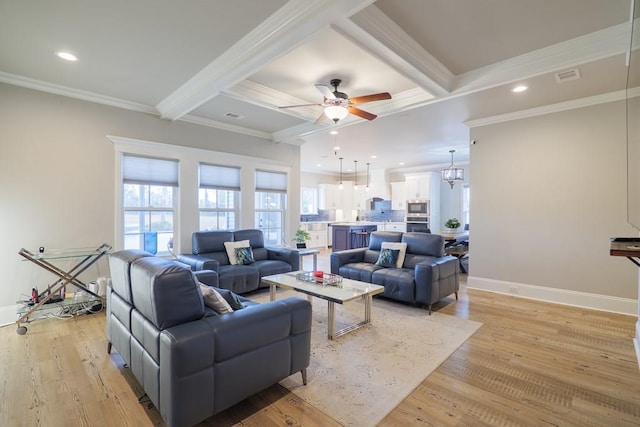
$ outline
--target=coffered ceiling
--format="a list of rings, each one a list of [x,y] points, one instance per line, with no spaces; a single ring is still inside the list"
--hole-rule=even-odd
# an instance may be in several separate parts
[[[449,163],[449,149],[456,149],[456,161],[467,161],[469,132],[465,122],[506,114],[516,117],[523,111],[605,95],[624,89],[626,82],[625,56],[630,40],[630,0],[256,0],[210,1],[146,0],[82,0],[0,0],[0,81],[156,115],[168,120],[183,120],[262,138],[267,143],[301,144],[303,171],[335,173],[339,167],[334,145],[340,146],[339,155],[347,161],[371,162],[373,168],[412,168]],[[323,99],[315,84],[327,84],[335,77],[343,80],[340,90],[353,97],[382,92],[391,92],[392,99],[363,104],[358,107],[379,116],[371,122],[352,115],[334,125],[329,121],[316,123],[324,108],[317,106],[281,109],[284,105],[321,103]],[[558,82],[555,73],[577,69],[580,78]],[[55,56],[57,51],[70,51],[80,59],[69,64]],[[517,95],[510,91],[515,84],[526,84],[530,89]],[[338,129],[337,137],[328,133]]]

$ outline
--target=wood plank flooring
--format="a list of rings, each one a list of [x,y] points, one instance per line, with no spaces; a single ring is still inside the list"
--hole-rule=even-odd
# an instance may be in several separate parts
[[[637,318],[534,301],[467,289],[463,284],[459,302],[450,297],[435,307],[438,312],[481,322],[485,325],[465,343],[381,422],[380,426],[640,426],[640,375],[632,341]],[[31,323],[27,335],[16,335],[14,324],[0,329],[0,426],[143,426],[164,425],[157,411],[137,402],[142,391],[118,354],[107,355],[103,313],[68,320],[48,319]],[[206,426],[339,426],[335,420],[295,396],[278,384],[199,424]],[[328,270],[328,254],[319,256],[319,268]],[[305,260],[305,268],[310,269],[310,260]]]

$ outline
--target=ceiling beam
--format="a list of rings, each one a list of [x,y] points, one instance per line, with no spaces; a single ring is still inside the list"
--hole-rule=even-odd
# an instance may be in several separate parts
[[[302,0],[289,0],[285,5],[267,19],[157,105],[156,107],[163,118],[174,120],[188,113],[213,98],[222,91],[247,78],[268,63],[298,46],[318,31],[329,26],[332,21],[341,16],[349,16],[370,5],[375,0],[318,0],[314,1]]]

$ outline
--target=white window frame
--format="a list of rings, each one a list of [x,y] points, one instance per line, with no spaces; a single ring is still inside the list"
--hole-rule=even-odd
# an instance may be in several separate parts
[[[199,169],[199,184],[198,197],[199,219],[199,231],[214,230],[231,230],[236,228],[239,221],[239,210],[241,194],[240,168],[236,167],[216,165],[205,163],[200,163],[198,167]],[[213,207],[215,208],[203,207],[201,203],[202,190],[216,192],[216,199],[218,199],[221,192],[233,192],[233,207],[229,208]],[[217,227],[213,229],[203,229],[202,222],[203,213],[229,214],[233,214],[233,224],[225,228],[221,228],[219,222],[220,217],[216,216]]]

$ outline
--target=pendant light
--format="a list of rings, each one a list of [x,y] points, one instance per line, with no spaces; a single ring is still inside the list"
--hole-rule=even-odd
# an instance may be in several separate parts
[[[445,181],[449,183],[452,190],[455,183],[459,181],[464,181],[464,170],[461,168],[455,168],[453,165],[453,154],[456,150],[450,150],[451,156],[451,163],[450,167],[442,170],[441,173],[441,177],[443,182]]]
[[[343,157],[341,157],[339,158],[340,162],[340,176],[339,187],[338,187],[341,191],[343,188],[342,175],[342,171]]]
[[[369,173],[370,163],[368,162],[366,163],[367,167],[366,185],[365,191],[366,190],[368,192],[370,188],[369,185]]]
[[[354,160],[354,166],[355,176],[355,180],[354,191],[357,191],[358,189],[358,183],[357,168],[357,164],[358,160]]]

